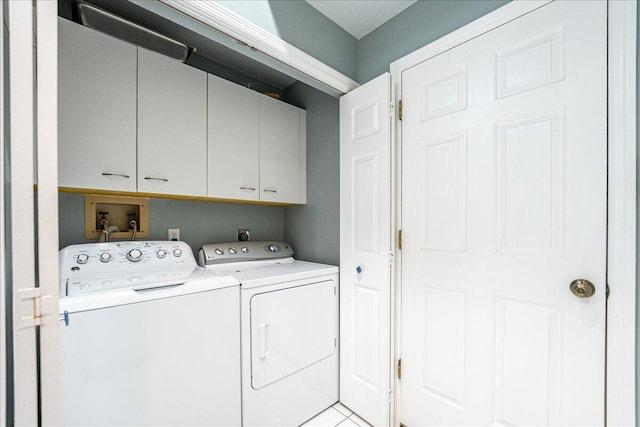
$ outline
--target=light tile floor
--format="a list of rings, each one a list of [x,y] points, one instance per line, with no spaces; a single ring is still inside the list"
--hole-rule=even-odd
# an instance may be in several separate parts
[[[369,424],[352,411],[345,406],[338,402],[334,405],[310,420],[300,427],[333,427],[337,426],[344,427],[371,427]]]

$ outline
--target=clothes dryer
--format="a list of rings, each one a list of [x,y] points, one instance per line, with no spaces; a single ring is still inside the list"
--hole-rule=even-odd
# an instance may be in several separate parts
[[[339,400],[338,297],[339,288],[338,267],[293,259],[293,250],[287,242],[248,241],[204,245],[199,253],[199,263],[211,271],[234,277],[240,282],[241,294],[242,392],[243,426],[297,426],[319,413]]]

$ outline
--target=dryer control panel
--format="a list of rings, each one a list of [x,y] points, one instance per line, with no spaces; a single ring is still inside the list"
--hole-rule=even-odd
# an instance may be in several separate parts
[[[199,262],[201,266],[235,262],[263,260],[292,257],[294,252],[292,247],[287,242],[277,241],[240,241],[236,242],[232,242],[214,243],[203,245],[199,252]]]

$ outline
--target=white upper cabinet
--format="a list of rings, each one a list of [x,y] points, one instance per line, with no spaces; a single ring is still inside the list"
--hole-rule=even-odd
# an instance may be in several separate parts
[[[66,20],[59,18],[59,185],[63,187],[158,194],[288,204],[306,204],[306,111],[266,96],[154,52],[149,51]]]
[[[59,58],[58,89],[59,186],[122,191],[136,191],[136,46],[129,44],[61,18],[59,18]]]
[[[209,98],[208,109],[208,196],[213,197],[255,201],[259,200],[259,122],[259,100],[263,95],[218,77],[208,74],[208,89]]]
[[[306,111],[209,74],[208,135],[208,193],[209,197],[274,203],[299,204],[306,203]]]
[[[138,191],[142,192],[196,196],[207,196],[207,77],[206,73],[162,55],[139,48],[138,53]]]
[[[306,203],[306,111],[263,95],[260,102],[260,201],[286,203]]]

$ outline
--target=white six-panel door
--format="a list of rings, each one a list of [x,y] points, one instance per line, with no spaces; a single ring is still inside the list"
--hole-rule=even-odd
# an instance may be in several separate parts
[[[602,425],[604,418],[606,263],[606,161],[607,7],[605,1],[563,2],[559,0],[411,68],[402,74],[402,225],[403,229],[401,354],[403,365],[399,421],[408,426],[489,425],[499,426]],[[597,286],[592,298],[577,298],[568,289],[573,279],[587,279]]]
[[[390,374],[390,320],[391,238],[391,200],[390,75],[385,74],[340,98],[340,274],[340,401],[374,426],[381,426],[389,424]]]

